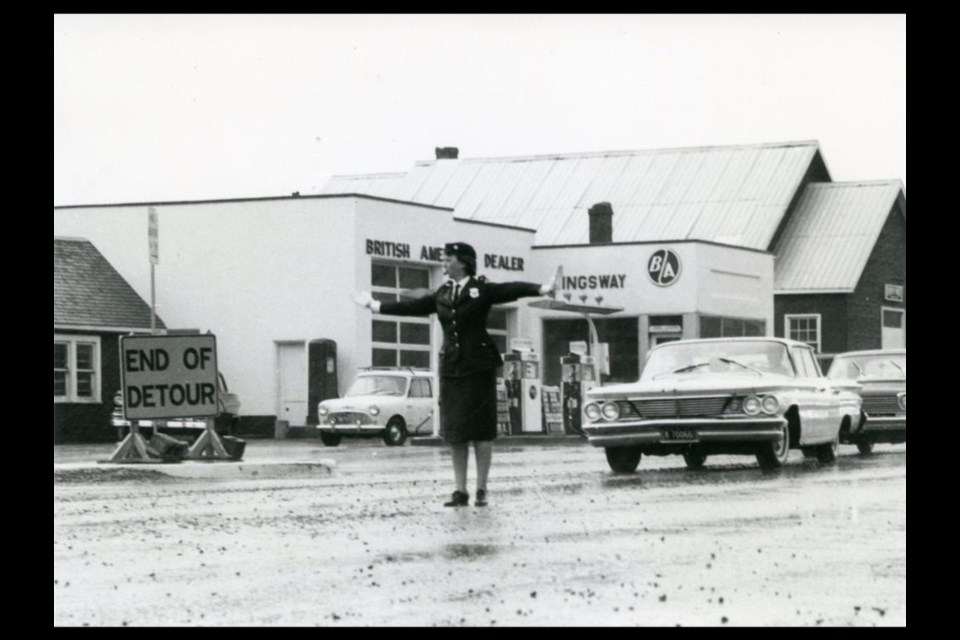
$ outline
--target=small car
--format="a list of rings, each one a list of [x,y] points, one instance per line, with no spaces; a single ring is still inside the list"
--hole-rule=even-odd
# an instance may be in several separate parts
[[[321,441],[327,446],[338,446],[343,437],[381,437],[387,446],[402,446],[409,436],[432,435],[433,428],[434,390],[435,386],[433,374],[428,371],[409,369],[377,369],[371,368],[363,371],[357,375],[343,398],[322,400],[318,405],[317,411]]]
[[[682,455],[688,468],[702,468],[710,454],[753,454],[763,469],[776,469],[786,462],[790,449],[801,449],[805,456],[815,456],[824,464],[834,463],[841,431],[860,421],[859,385],[851,380],[829,380],[822,375],[812,348],[805,343],[779,338],[746,337],[673,341],[652,348],[638,382],[598,387],[587,392],[583,409],[583,426],[591,445],[604,448],[608,464],[614,472],[633,473],[643,455]]]
[[[851,429],[841,432],[841,442],[855,444],[862,454],[871,454],[875,443],[902,443],[906,441],[906,349],[890,349],[886,350],[870,350],[842,353],[834,358],[827,375],[831,379],[855,379],[861,386],[862,412],[860,421],[853,425]]]

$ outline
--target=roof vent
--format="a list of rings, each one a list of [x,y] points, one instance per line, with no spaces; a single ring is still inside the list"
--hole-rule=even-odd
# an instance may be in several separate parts
[[[458,157],[459,149],[456,147],[435,147],[436,160],[445,159],[457,159]]]
[[[601,202],[590,207],[589,212],[590,219],[589,226],[589,241],[591,244],[598,243],[607,243],[612,242],[612,219],[613,211],[610,202]]]

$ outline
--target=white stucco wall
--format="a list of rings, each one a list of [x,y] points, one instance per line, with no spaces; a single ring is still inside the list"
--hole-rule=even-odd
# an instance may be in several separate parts
[[[697,243],[698,253],[696,287],[697,312],[705,314],[735,318],[760,319],[766,321],[766,335],[773,336],[773,308],[774,256],[770,253],[753,251],[702,243]]]
[[[348,346],[353,338],[349,324],[337,318],[352,306],[344,283],[352,282],[355,257],[350,239],[355,205],[353,198],[293,199],[155,205],[159,221],[159,264],[156,269],[157,312],[169,328],[197,328],[217,335],[219,366],[243,402],[243,415],[276,415],[276,341],[304,341],[326,337]],[[150,274],[147,237],[147,206],[55,209],[54,234],[89,238],[146,301],[150,300]]]

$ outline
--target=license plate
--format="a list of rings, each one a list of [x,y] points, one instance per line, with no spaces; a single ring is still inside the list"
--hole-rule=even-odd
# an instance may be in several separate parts
[[[662,432],[662,436],[663,440],[677,441],[698,440],[696,430],[689,429],[664,429]]]

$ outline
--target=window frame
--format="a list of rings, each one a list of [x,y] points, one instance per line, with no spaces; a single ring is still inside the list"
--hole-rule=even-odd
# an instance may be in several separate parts
[[[373,363],[375,351],[391,351],[394,357],[393,364],[388,366],[398,368],[409,368],[405,365],[400,364],[402,351],[426,352],[429,361],[434,339],[432,327],[432,321],[430,317],[398,316],[381,313],[373,315],[370,324],[371,332],[370,351],[371,363]],[[393,296],[393,300],[398,300],[400,292],[404,290],[400,285],[400,269],[416,270],[426,272],[428,288],[433,276],[432,268],[425,265],[414,265],[382,260],[371,260],[371,273],[370,280],[371,292],[377,300],[376,294]],[[428,331],[428,344],[407,343],[402,341],[402,324],[411,324],[424,325]],[[396,341],[391,343],[373,340],[373,327],[375,322],[388,323],[394,323],[396,330]],[[373,272],[375,267],[386,267],[393,270],[394,280],[394,286],[373,285]],[[419,370],[427,370],[431,368],[429,363],[426,367],[408,367]]]
[[[814,350],[814,355],[822,353],[822,314],[818,313],[807,313],[803,314],[784,314],[784,337],[799,342],[809,345]],[[802,340],[792,337],[793,321],[798,320],[810,320],[812,319],[816,320],[816,343],[812,344],[806,340]]]
[[[102,384],[103,372],[101,352],[101,336],[58,334],[54,333],[54,343],[63,343],[67,344],[66,391],[65,395],[54,395],[54,404],[102,404]],[[83,370],[92,372],[93,381],[90,396],[78,396],[77,391],[77,376],[79,372],[77,368],[77,344],[91,344],[93,348],[92,358],[93,358],[92,368]]]

